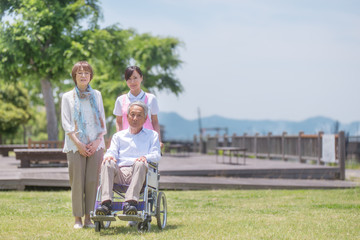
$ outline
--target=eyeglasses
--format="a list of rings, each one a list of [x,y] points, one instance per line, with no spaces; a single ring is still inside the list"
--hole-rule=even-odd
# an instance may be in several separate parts
[[[81,76],[83,75],[88,76],[90,75],[90,72],[79,72],[75,74]]]

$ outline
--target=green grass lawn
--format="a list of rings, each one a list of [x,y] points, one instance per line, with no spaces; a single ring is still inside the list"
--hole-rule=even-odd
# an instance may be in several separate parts
[[[119,220],[113,223],[110,228],[97,233],[92,229],[86,229],[74,230],[71,212],[71,200],[70,191],[26,191],[22,192],[14,191],[0,191],[0,239],[160,239],[300,239],[360,239],[360,188],[342,190],[236,190],[202,191],[166,191],[168,203],[168,225],[163,231],[159,231],[156,225],[156,219],[153,219],[151,232],[140,234],[137,229],[128,227],[125,222]]]

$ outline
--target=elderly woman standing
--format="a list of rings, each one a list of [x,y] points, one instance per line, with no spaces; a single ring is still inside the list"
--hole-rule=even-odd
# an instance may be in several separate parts
[[[71,187],[72,201],[72,208],[75,219],[75,223],[74,228],[78,229],[83,227],[95,227],[91,221],[90,216],[90,211],[94,208],[98,178],[98,172],[104,153],[105,145],[103,137],[106,133],[105,117],[102,97],[100,92],[91,88],[89,84],[93,77],[93,70],[89,63],[85,61],[80,61],[73,66],[72,73],[72,77],[75,83],[75,88],[63,95],[61,109],[62,125],[65,132],[65,140],[63,152],[67,153],[67,157],[69,168],[69,178]],[[83,226],[82,218],[85,215]]]

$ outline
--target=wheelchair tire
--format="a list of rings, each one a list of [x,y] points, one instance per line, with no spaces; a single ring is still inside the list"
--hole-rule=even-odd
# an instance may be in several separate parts
[[[159,192],[157,199],[156,208],[156,213],[157,225],[160,230],[164,229],[166,225],[167,221],[167,203],[165,194],[163,192]]]
[[[101,225],[99,221],[96,221],[94,222],[95,226],[95,232],[100,232],[101,228]]]
[[[151,227],[151,225],[149,221],[145,221],[143,222],[139,222],[137,226],[138,230],[140,233],[144,233],[150,231]]]

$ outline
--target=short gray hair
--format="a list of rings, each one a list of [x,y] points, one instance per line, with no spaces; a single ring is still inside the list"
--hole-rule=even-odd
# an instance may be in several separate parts
[[[143,108],[145,116],[145,120],[147,118],[148,112],[148,107],[144,102],[140,101],[136,101],[131,103],[130,103],[128,107],[127,114],[131,113],[130,112],[130,108],[135,105],[140,107]]]

